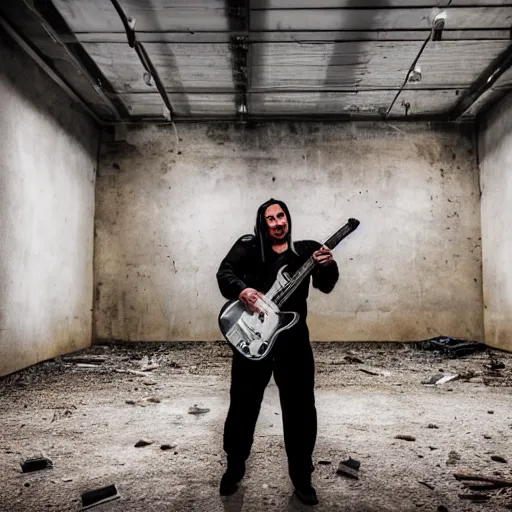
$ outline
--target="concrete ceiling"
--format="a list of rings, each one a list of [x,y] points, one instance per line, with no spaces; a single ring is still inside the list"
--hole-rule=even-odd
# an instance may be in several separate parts
[[[135,48],[130,47],[124,25],[111,0],[16,0],[0,6],[1,24],[77,101],[82,101],[97,119],[107,122],[135,120],[166,120],[170,115],[154,82],[160,80],[171,107],[172,118],[176,120],[283,119],[373,119],[378,118],[471,120],[512,89],[511,48],[512,0],[314,0],[117,0],[126,15],[134,19],[137,45],[143,48],[156,72],[149,86],[143,78],[144,68]],[[435,7],[444,9],[447,16],[440,40],[425,40],[432,32],[431,17]],[[411,66],[421,52],[417,64],[421,71],[421,80],[404,82]]]

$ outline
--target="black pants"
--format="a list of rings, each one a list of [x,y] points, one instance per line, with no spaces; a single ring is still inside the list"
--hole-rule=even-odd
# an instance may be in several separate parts
[[[283,420],[284,438],[291,480],[297,488],[306,485],[311,481],[312,458],[317,432],[317,419],[314,392],[314,360],[307,327],[303,324],[281,334],[269,355],[261,361],[251,361],[234,351],[232,366],[232,377],[230,393],[230,405],[224,429],[224,449],[227,455],[228,463],[235,466],[248,458],[253,441],[254,431],[265,389],[273,373],[279,392]]]

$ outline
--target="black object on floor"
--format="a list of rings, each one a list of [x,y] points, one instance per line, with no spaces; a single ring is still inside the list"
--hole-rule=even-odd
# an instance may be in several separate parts
[[[115,485],[110,485],[105,487],[85,492],[81,494],[83,508],[84,510],[116,499],[120,498]]]
[[[49,469],[53,467],[53,464],[51,460],[44,457],[37,457],[28,459],[21,463],[22,473],[38,471],[44,469]]]

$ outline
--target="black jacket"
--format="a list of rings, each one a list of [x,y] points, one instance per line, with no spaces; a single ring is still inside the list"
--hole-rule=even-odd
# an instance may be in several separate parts
[[[322,245],[315,241],[306,240],[293,243],[294,251],[290,249],[279,255],[273,251],[267,252],[267,257],[262,262],[261,249],[257,237],[250,234],[242,237],[235,243],[221,263],[217,273],[217,280],[222,295],[229,300],[236,300],[242,290],[247,287],[254,288],[263,293],[269,290],[276,278],[279,269],[284,265],[288,265],[286,269],[291,275]],[[338,267],[335,261],[325,265],[317,265],[310,277],[306,278],[292,295],[282,306],[282,311],[294,311],[300,314],[300,321],[305,322],[307,314],[307,300],[311,279],[314,287],[325,293],[331,292],[339,277]]]

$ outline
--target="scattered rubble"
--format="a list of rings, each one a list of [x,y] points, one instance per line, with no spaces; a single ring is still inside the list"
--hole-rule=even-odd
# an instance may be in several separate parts
[[[49,469],[53,468],[53,462],[49,459],[45,457],[41,456],[31,458],[27,459],[21,463],[22,473],[32,472],[39,471],[45,469]]]
[[[346,460],[339,463],[336,473],[339,475],[346,476],[355,479],[359,479],[359,474],[360,462],[354,459],[350,458]]]
[[[141,439],[133,446],[136,447],[143,447],[148,446],[154,443],[154,441],[144,440],[146,439]]]
[[[194,404],[194,406],[189,408],[188,413],[188,414],[197,415],[204,414],[210,412],[210,409],[208,408],[201,408],[196,405],[198,404]]]
[[[453,450],[449,452],[447,462],[446,460],[446,465],[455,465],[461,460],[461,456],[455,451]]]
[[[414,436],[408,435],[400,434],[395,436],[395,439],[398,439],[407,441],[412,442],[416,441],[416,439]]]

